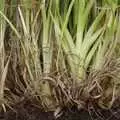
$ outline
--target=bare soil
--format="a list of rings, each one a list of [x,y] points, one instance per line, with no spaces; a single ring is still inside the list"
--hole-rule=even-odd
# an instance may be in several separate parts
[[[79,110],[79,111],[74,107],[73,107],[70,109],[67,108],[63,109],[63,113],[62,114],[59,118],[55,119],[53,112],[44,112],[36,105],[29,101],[25,101],[25,102],[20,103],[14,106],[14,110],[9,110],[6,112],[1,112],[0,115],[0,120],[120,120],[120,106],[118,104],[114,105],[114,107],[112,109],[108,110],[104,110],[97,107],[91,106],[90,106],[85,110]]]

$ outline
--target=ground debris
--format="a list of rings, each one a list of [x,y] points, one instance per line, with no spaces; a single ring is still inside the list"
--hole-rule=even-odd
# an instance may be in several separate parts
[[[14,107],[14,111],[12,110],[8,110],[6,113],[2,112],[0,114],[0,120],[116,120],[120,120],[120,106],[118,106],[118,105],[110,110],[103,110],[99,108],[93,107],[89,108],[89,111],[88,109],[84,110],[82,109],[78,111],[77,108],[78,107],[73,107],[69,109],[67,108],[66,108],[62,110],[63,112],[61,116],[56,119],[55,119],[54,112],[44,112],[37,107],[33,104],[29,102],[24,102],[19,104],[18,104]]]

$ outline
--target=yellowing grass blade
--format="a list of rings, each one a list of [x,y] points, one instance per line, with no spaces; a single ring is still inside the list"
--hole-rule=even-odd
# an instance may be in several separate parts
[[[17,30],[14,26],[4,14],[4,13],[0,11],[0,15],[5,19],[10,26],[11,28],[19,39],[21,38],[21,36]]]
[[[0,99],[3,99],[4,98],[4,94],[5,82],[8,70],[8,68],[10,60],[10,55],[9,58],[5,66],[1,75],[0,86]]]

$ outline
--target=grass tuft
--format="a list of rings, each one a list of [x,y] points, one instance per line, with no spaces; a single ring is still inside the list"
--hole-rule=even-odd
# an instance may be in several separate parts
[[[119,46],[120,22],[119,4],[118,0],[105,0],[107,1],[99,0],[63,0],[18,0],[20,1],[11,0],[7,1],[1,0],[0,3],[0,104],[6,112],[6,106],[10,106],[30,97],[36,99],[45,110],[57,110],[65,106],[69,107],[73,105],[77,105],[80,108],[85,106],[89,98],[96,101],[99,106],[105,109],[111,107],[116,99],[118,99],[120,87],[119,88],[120,58],[119,59],[120,52]]]

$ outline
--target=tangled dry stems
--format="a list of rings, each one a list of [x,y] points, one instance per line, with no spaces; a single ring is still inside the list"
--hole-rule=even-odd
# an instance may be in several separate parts
[[[73,82],[78,78],[73,78],[67,73],[63,73],[63,75],[57,77],[56,79],[57,83],[56,90],[56,98],[58,102],[58,105],[67,105],[65,106],[77,105],[79,109],[80,108],[86,107],[86,104],[90,104],[89,103],[90,100],[94,102],[95,101],[98,105],[104,109],[110,109],[116,100],[119,99],[120,95],[119,97],[120,81],[119,83],[120,77],[120,59],[118,58],[116,58],[112,59],[106,60],[101,70],[91,70],[91,71],[87,76],[85,80],[79,85],[77,85]]]
[[[118,95],[119,91],[120,85],[119,79],[120,81],[120,60],[119,58],[117,59],[112,59],[108,61],[104,62],[106,63],[104,64],[102,69],[95,71],[97,70],[94,70],[89,74],[87,79],[88,79],[89,83],[88,81],[87,89],[86,89],[89,95],[89,97],[97,100],[99,105],[103,108],[111,108],[115,100],[119,98],[119,93]]]

